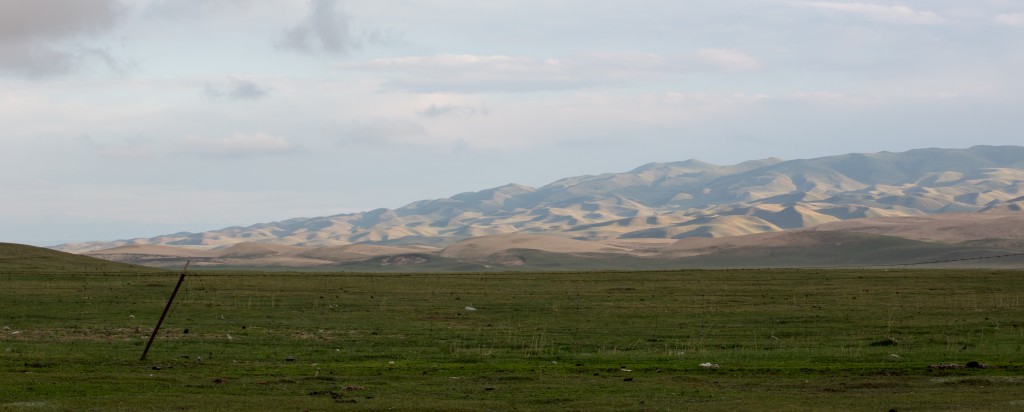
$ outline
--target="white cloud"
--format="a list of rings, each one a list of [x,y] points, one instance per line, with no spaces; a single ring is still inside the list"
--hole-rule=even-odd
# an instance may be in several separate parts
[[[824,10],[855,14],[874,20],[883,22],[933,25],[946,23],[947,19],[932,11],[919,11],[906,6],[892,6],[858,2],[850,3],[828,2],[797,2],[793,4]]]
[[[184,142],[186,148],[183,152],[214,157],[248,157],[262,155],[282,154],[292,152],[296,149],[295,145],[283,138],[273,136],[263,133],[237,133],[231,137],[222,139],[205,139],[194,137],[187,137]]]
[[[561,90],[575,88],[584,85],[584,81],[573,76],[561,61],[555,59],[541,60],[525,57],[514,57],[502,55],[461,55],[447,54],[441,55],[378,59],[367,63],[347,66],[355,69],[390,72],[400,74],[387,82],[387,88],[392,89],[419,92],[525,92],[545,90]]]
[[[298,147],[286,139],[263,133],[237,133],[228,138],[212,139],[191,136],[181,139],[132,138],[113,141],[88,141],[84,143],[96,149],[105,157],[122,160],[164,158],[169,154],[177,156],[194,156],[224,158],[247,158],[261,156],[286,154],[295,152]]]
[[[468,116],[485,115],[489,114],[489,110],[485,107],[477,107],[452,104],[430,104],[429,106],[417,112],[420,116],[427,117],[436,117],[452,115],[463,116]]]
[[[727,49],[704,49],[688,54],[666,55],[650,53],[598,53],[561,58],[542,59],[502,55],[459,55],[451,54],[380,59],[364,63],[347,65],[346,68],[384,74],[389,76],[384,89],[423,93],[446,92],[464,93],[523,92],[554,91],[577,89],[599,85],[620,85],[645,82],[655,79],[687,73],[710,71],[732,72],[751,71],[761,68],[761,61],[740,51]]]
[[[695,52],[695,58],[701,62],[722,70],[733,72],[754,71],[761,68],[761,62],[755,58],[747,54],[735,50],[723,49],[703,49]]]
[[[379,146],[391,144],[396,142],[407,143],[423,143],[432,141],[429,132],[422,124],[409,120],[394,118],[372,118],[351,120],[340,125],[338,132],[341,144],[348,146],[352,145]]]
[[[159,156],[160,152],[165,152],[165,150],[158,150],[157,146],[154,142],[141,139],[129,139],[112,143],[100,142],[90,139],[85,143],[99,149],[99,153],[103,156],[115,159],[138,159],[153,158]]]
[[[753,105],[761,104],[764,99],[758,96],[680,93],[610,94],[578,91],[551,96],[528,98],[498,99],[488,102],[489,116],[440,116],[429,119],[427,137],[418,141],[406,140],[401,142],[451,148],[459,146],[488,151],[529,150],[566,144],[584,145],[596,141],[624,141],[650,138],[648,132],[680,129],[694,124],[712,122],[741,112]]]
[[[1024,13],[1009,13],[1005,14],[1001,14],[994,17],[993,21],[997,24],[1010,27],[1024,28]]]

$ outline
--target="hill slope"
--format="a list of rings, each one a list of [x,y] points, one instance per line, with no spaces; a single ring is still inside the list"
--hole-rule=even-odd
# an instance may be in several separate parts
[[[566,178],[538,188],[514,184],[432,200],[418,201],[397,209],[378,209],[361,213],[297,219],[196,233],[183,233],[121,241],[60,245],[57,250],[86,252],[128,245],[169,245],[210,249],[227,247],[242,242],[273,243],[283,245],[322,247],[362,244],[399,246],[420,245],[443,247],[471,237],[516,233],[549,234],[580,240],[655,238],[724,237],[796,229],[859,218],[923,216],[941,213],[1018,209],[1024,192],[1024,146],[979,146],[966,149],[924,149],[898,153],[853,154],[801,160],[763,159],[724,167],[695,160],[648,164],[627,172]]]
[[[79,255],[26,245],[7,243],[0,243],[0,273],[32,273],[65,274],[114,273],[138,273],[155,272],[154,268],[126,264],[92,257]]]
[[[125,246],[89,253],[98,258],[176,269],[189,258],[195,267],[246,268],[282,268],[339,271],[382,271],[419,272],[509,270],[572,270],[773,267],[850,266],[891,266],[914,265],[1019,268],[1024,266],[1024,213],[989,211],[899,218],[884,217],[856,219],[785,231],[726,237],[689,237],[681,239],[639,239],[579,240],[551,234],[512,234],[481,236],[460,241],[445,248],[356,245],[325,247],[243,243],[217,250],[155,245]]]

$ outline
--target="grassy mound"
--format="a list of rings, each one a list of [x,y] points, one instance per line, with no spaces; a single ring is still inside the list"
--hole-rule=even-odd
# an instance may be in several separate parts
[[[159,272],[158,269],[120,263],[43,248],[19,244],[7,243],[0,243],[0,273],[18,273],[85,274],[120,273],[128,272],[135,273],[142,272],[146,273]]]

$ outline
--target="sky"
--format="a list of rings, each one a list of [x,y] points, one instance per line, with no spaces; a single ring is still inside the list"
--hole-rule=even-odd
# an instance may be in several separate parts
[[[515,183],[538,187],[567,176],[627,171],[646,163],[697,159],[722,165],[769,157],[799,159],[858,152],[901,151],[915,148],[1021,144],[1024,140],[1024,0],[805,1],[801,0],[404,0],[3,0],[0,4],[0,241],[44,245],[93,240],[113,240],[363,211]]]

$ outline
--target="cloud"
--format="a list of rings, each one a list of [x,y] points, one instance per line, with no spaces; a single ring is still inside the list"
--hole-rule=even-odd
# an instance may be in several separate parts
[[[128,65],[118,60],[104,49],[89,47],[60,46],[48,44],[39,44],[28,42],[6,42],[0,41],[0,74],[5,73],[19,77],[31,79],[40,79],[65,75],[88,66],[98,66],[110,71],[119,73],[128,71]]]
[[[233,79],[226,84],[216,85],[209,83],[205,85],[203,92],[207,97],[217,99],[246,100],[256,100],[266,96],[270,92],[268,89],[250,80],[238,79]]]
[[[150,0],[144,7],[142,15],[153,18],[179,20],[196,20],[213,13],[230,13],[236,16],[243,11],[261,0]]]
[[[384,89],[425,93],[445,92],[466,93],[512,93],[569,90],[601,85],[619,85],[644,82],[657,78],[704,71],[732,72],[753,71],[762,67],[759,60],[740,51],[728,49],[702,49],[690,54],[664,55],[649,53],[601,53],[561,58],[542,59],[501,55],[448,54],[380,59],[344,66],[349,69],[388,74],[389,78],[384,85]]]
[[[110,29],[120,18],[125,8],[118,0],[93,0],[89,1],[73,0],[4,0],[0,5],[0,40],[20,40],[31,39],[54,40],[82,34],[96,34]]]
[[[91,148],[98,149],[100,154],[105,157],[113,159],[145,159],[158,157],[161,152],[167,152],[164,150],[158,150],[157,146],[154,142],[143,139],[136,138],[132,139],[127,139],[113,143],[100,142],[89,139],[83,142]]]
[[[432,104],[417,113],[424,117],[438,117],[450,115],[470,116],[483,115],[489,114],[489,110],[485,107],[475,107],[451,104],[444,104],[440,105]]]
[[[282,154],[293,152],[297,148],[294,144],[283,138],[273,136],[263,133],[237,133],[231,137],[220,139],[206,139],[194,137],[188,137],[183,141],[186,147],[183,151],[187,153],[213,157],[226,157],[230,158]]]
[[[1006,14],[1001,14],[994,17],[993,20],[996,24],[1004,26],[1020,28],[1024,28],[1024,13],[1008,13]]]
[[[934,25],[947,23],[947,19],[932,11],[918,11],[906,6],[891,6],[858,2],[850,3],[828,2],[816,2],[794,2],[793,4],[818,9],[853,14],[868,18],[872,20],[891,23],[902,23],[913,24]]]
[[[45,46],[15,42],[0,42],[0,73],[7,73],[26,78],[40,78],[56,76],[70,72],[76,65],[79,58],[73,53],[62,49]]]
[[[587,83],[581,79],[573,76],[565,65],[557,59],[539,60],[526,57],[514,57],[502,55],[465,55],[446,54],[440,55],[378,59],[367,63],[349,66],[357,69],[398,73],[400,76],[389,81],[388,88],[400,90],[426,92],[452,91],[461,92],[521,92],[570,89],[579,87]]]
[[[243,158],[294,153],[299,148],[286,139],[263,133],[236,133],[230,137],[218,139],[211,139],[192,136],[180,139],[131,138],[112,141],[98,141],[87,139],[83,143],[93,149],[97,149],[103,156],[114,159],[142,159],[165,158],[169,155],[182,157],[189,156],[224,158]]]
[[[103,33],[114,27],[123,16],[126,7],[117,0],[96,0],[92,1],[68,0],[6,0],[0,3],[0,73],[6,73],[21,77],[34,78],[51,77],[69,73],[90,62],[99,63],[117,71],[120,65],[104,50],[76,44],[83,38]]]
[[[761,62],[755,58],[739,51],[727,49],[703,49],[697,51],[694,56],[697,61],[704,63],[714,68],[732,72],[754,71],[761,68]]]
[[[352,35],[350,16],[342,11],[338,10],[338,0],[310,0],[310,12],[301,23],[285,32],[276,45],[280,48],[312,53],[317,52],[323,52],[337,54],[346,54],[359,45],[359,41]]]
[[[412,121],[400,119],[393,119],[377,118],[375,119],[364,119],[354,120],[340,126],[339,134],[341,144],[347,146],[382,146],[397,142],[421,142],[429,141],[429,134],[427,130],[422,124]]]

